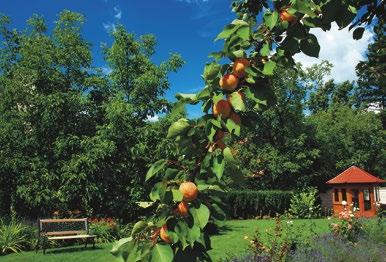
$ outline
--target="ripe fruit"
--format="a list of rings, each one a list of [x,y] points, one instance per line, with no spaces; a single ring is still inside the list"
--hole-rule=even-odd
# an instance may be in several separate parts
[[[239,115],[237,113],[233,112],[232,112],[229,117],[229,119],[232,119],[234,123],[235,122],[237,125],[241,125],[241,119]]]
[[[233,72],[236,76],[240,77],[244,77],[245,76],[245,72],[246,68],[250,66],[250,61],[245,58],[240,58],[236,60],[235,59],[233,66]]]
[[[225,137],[225,132],[221,130],[217,130],[215,135],[215,139],[216,141],[221,140]]]
[[[188,216],[189,210],[188,204],[185,202],[183,201],[178,204],[177,209],[178,214],[184,217]]]
[[[213,113],[216,118],[219,115],[221,115],[223,119],[224,119],[228,118],[231,112],[231,106],[229,102],[225,100],[221,100],[214,104],[213,109]]]
[[[237,86],[239,81],[237,76],[234,74],[226,74],[220,79],[219,84],[222,89],[228,92],[231,92],[235,90]]]
[[[166,231],[167,231],[167,226],[165,223],[165,226],[164,224],[160,230],[160,237],[164,242],[168,243],[168,244],[172,242],[172,240],[170,236],[168,235]]]
[[[198,192],[197,186],[194,183],[190,182],[184,182],[180,185],[179,190],[183,196],[183,200],[186,201],[192,201],[196,199]]]
[[[285,9],[280,12],[280,17],[281,21],[286,21],[290,23],[295,22],[297,20],[296,16],[295,16],[291,14],[287,11],[289,9]]]
[[[218,140],[217,142],[216,140],[215,146],[216,144],[216,148],[221,148],[219,149],[223,150],[227,147],[226,146],[223,140]]]

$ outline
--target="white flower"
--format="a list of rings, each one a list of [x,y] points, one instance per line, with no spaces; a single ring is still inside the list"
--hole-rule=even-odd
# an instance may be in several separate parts
[[[331,217],[326,218],[329,220],[331,220]]]
[[[344,206],[348,205],[347,204],[347,201],[344,200],[340,203]]]

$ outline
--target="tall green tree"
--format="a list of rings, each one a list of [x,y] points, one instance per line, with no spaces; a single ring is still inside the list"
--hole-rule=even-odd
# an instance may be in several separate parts
[[[275,93],[276,101],[275,105],[258,115],[255,125],[245,131],[245,139],[242,143],[236,142],[234,146],[237,153],[237,160],[243,168],[244,173],[248,180],[244,186],[251,189],[292,189],[309,185],[314,185],[318,183],[317,177],[318,173],[317,169],[320,150],[317,148],[312,125],[306,124],[304,112],[305,108],[304,101],[309,87],[305,83],[301,77],[305,72],[299,64],[296,69],[278,69],[271,81]],[[322,71],[314,72],[313,78],[317,79],[320,75]]]
[[[377,23],[374,27],[374,42],[368,46],[367,55],[367,60],[359,62],[356,67],[356,71],[358,76],[358,87],[357,91],[358,99],[358,104],[365,108],[371,105],[378,107],[382,113],[382,119],[384,127],[386,127],[386,115],[385,111],[386,105],[386,40],[385,31],[386,27],[384,18],[380,17]]]
[[[168,73],[176,70],[184,63],[176,53],[159,65],[152,63],[151,56],[155,51],[155,37],[148,35],[137,39],[134,35],[127,33],[121,25],[112,33],[113,43],[111,47],[105,46],[106,61],[112,70],[110,75],[104,74],[101,69],[92,67],[91,45],[81,36],[81,28],[85,20],[81,14],[63,10],[59,15],[52,32],[48,32],[43,18],[35,14],[28,22],[28,28],[23,31],[9,30],[10,19],[4,16],[0,20],[0,31],[3,42],[0,52],[0,143],[0,183],[1,211],[8,214],[12,207],[18,214],[32,217],[48,215],[54,210],[82,209],[94,214],[99,213],[128,218],[135,216],[135,212],[130,212],[146,190],[141,182],[148,162],[156,156],[154,147],[161,143],[162,137],[155,136],[147,141],[144,136],[144,130],[154,128],[160,134],[167,132],[164,126],[147,122],[147,118],[168,109],[169,105],[162,96],[169,86]],[[142,152],[148,156],[140,157],[138,152]]]
[[[382,128],[380,116],[370,112],[365,112],[361,110],[356,110],[344,105],[338,105],[325,111],[321,111],[307,118],[307,122],[316,128],[316,139],[320,153],[320,165],[318,169],[321,175],[321,181],[326,181],[335,176],[352,165],[356,165],[378,176],[385,177],[386,149],[385,133]]]

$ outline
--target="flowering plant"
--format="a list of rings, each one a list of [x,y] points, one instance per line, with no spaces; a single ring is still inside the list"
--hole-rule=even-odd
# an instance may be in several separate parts
[[[339,213],[338,217],[339,219],[337,223],[333,223],[330,225],[333,233],[338,237],[346,239],[351,242],[355,242],[358,236],[362,229],[362,224],[358,218],[357,213],[358,209],[354,207],[351,205],[347,208],[345,204],[344,206],[344,210],[343,211]]]

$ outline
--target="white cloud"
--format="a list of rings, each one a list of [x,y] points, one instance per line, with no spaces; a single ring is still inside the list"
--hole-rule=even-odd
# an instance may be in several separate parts
[[[105,75],[109,75],[112,71],[113,70],[109,67],[102,67],[102,69],[101,67],[102,71]]]
[[[338,26],[334,23],[331,27],[330,31],[325,32],[320,29],[311,29],[311,33],[315,34],[321,47],[320,53],[318,59],[301,54],[296,54],[294,57],[296,62],[301,62],[306,67],[313,65],[311,64],[319,63],[323,60],[329,60],[334,66],[331,73],[332,78],[337,82],[341,82],[347,80],[356,80],[357,78],[355,71],[355,67],[359,61],[366,59],[366,52],[368,45],[372,40],[373,36],[373,32],[366,30],[363,35],[362,39],[358,40],[354,40],[352,37],[352,31],[348,31],[348,27],[342,30],[338,30]]]
[[[103,23],[103,25],[104,29],[108,32],[115,31],[116,29],[116,24],[112,22],[105,22],[107,23]]]
[[[148,116],[147,119],[148,122],[157,122],[159,120],[159,116],[157,115],[153,115],[155,116]]]
[[[114,17],[118,20],[120,20],[122,17],[122,10],[118,7],[120,6],[116,6],[113,8],[115,13]]]

